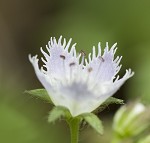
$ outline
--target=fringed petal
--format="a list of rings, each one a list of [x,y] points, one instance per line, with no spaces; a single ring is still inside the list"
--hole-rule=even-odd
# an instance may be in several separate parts
[[[41,60],[44,61],[45,66],[47,70],[47,75],[52,78],[54,78],[58,80],[64,78],[66,78],[66,80],[69,80],[70,76],[70,70],[72,75],[73,76],[75,72],[78,67],[79,63],[79,59],[76,54],[75,44],[73,44],[71,48],[70,47],[71,41],[73,39],[70,39],[66,46],[66,39],[64,39],[63,43],[61,43],[62,39],[62,36],[61,36],[58,41],[58,44],[55,38],[50,38],[52,39],[48,42],[48,46],[46,46],[47,49],[49,54],[47,54],[41,47],[41,51],[43,55],[46,60]],[[70,69],[70,65],[74,65],[71,68],[75,69],[73,71],[73,73],[71,70],[73,69]],[[69,48],[70,48],[70,52],[69,53]],[[72,64],[73,63],[75,64]]]
[[[90,54],[89,55],[89,64],[86,65],[86,69],[91,68],[93,69],[91,74],[94,79],[98,82],[102,82],[107,81],[114,79],[115,76],[119,71],[121,67],[120,65],[119,67],[119,64],[121,60],[122,57],[118,57],[115,59],[114,60],[114,55],[116,51],[117,48],[115,48],[116,46],[116,44],[113,45],[109,51],[108,43],[106,43],[106,48],[104,49],[104,53],[101,57],[101,51],[100,42],[98,45],[98,55],[96,56],[95,52],[95,48],[93,48],[93,52],[92,57],[93,57],[91,61]]]

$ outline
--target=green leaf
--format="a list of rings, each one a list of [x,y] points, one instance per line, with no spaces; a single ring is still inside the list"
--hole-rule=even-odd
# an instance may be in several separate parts
[[[69,111],[69,110],[64,107],[59,106],[55,106],[50,112],[48,118],[48,122],[50,122],[50,123],[55,121],[61,118],[62,117],[70,118],[71,116],[71,115]]]
[[[113,97],[109,97],[106,101],[101,104],[94,112],[94,113],[98,113],[102,111],[107,107],[109,106],[107,105],[114,104],[124,104],[124,101],[120,99]]]
[[[44,89],[36,89],[32,90],[26,90],[25,93],[27,93],[31,95],[33,96],[31,97],[33,97],[44,100],[45,101],[49,103],[53,104],[46,90]]]
[[[99,134],[103,134],[103,126],[101,121],[95,114],[91,113],[88,113],[80,115],[82,118],[83,116],[83,118],[89,125],[93,127],[93,129],[95,129]]]
[[[114,97],[110,97],[103,103],[105,104],[109,104],[107,105],[111,104],[115,104],[113,103],[118,104],[124,104],[124,101],[121,99],[119,99]]]

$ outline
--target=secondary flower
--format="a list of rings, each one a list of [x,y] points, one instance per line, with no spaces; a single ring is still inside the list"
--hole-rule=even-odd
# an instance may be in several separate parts
[[[138,103],[139,102],[135,103],[131,103],[127,105],[122,106],[117,112],[115,115],[114,120],[113,127],[116,137],[121,139],[125,139],[130,137],[137,136],[143,132],[150,127],[150,120],[149,107],[144,106],[142,103]]]
[[[150,135],[147,136],[139,140],[138,143],[150,143]]]
[[[96,54],[95,46],[93,49],[93,53],[88,55],[88,59],[85,59],[85,54],[82,50],[79,54],[76,53],[75,44],[70,47],[71,42],[71,38],[67,44],[64,38],[62,43],[62,35],[57,42],[55,38],[51,38],[46,46],[47,52],[45,52],[41,47],[41,51],[44,57],[41,58],[43,65],[39,69],[38,59],[37,55],[32,57],[29,54],[29,59],[33,66],[36,74],[38,78],[47,91],[54,105],[59,106],[63,106],[67,108],[70,112],[72,116],[76,116],[83,113],[87,113],[91,112],[101,105],[104,101],[115,93],[121,86],[124,82],[134,74],[131,69],[127,70],[123,78],[119,79],[119,76],[116,76],[119,71],[121,67],[120,62],[122,57],[117,56],[114,60],[114,55],[117,48],[115,43],[109,50],[108,43],[106,43],[106,47],[102,56],[101,51],[101,47],[99,42],[98,47],[98,54]]]

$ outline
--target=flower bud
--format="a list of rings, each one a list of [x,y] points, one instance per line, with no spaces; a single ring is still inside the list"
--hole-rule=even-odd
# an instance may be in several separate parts
[[[138,143],[150,143],[150,135],[148,135],[148,136],[140,140]]]
[[[147,129],[150,124],[150,114],[147,109],[143,104],[139,103],[134,103],[136,104],[131,104],[123,106],[118,110],[114,118],[113,129],[116,135],[117,136],[122,139],[129,138],[138,135]]]

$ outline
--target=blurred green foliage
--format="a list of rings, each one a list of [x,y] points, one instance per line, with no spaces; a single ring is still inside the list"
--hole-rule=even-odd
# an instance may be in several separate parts
[[[150,68],[149,64],[150,60],[150,15],[150,1],[148,0],[140,1],[142,0],[128,0],[124,1],[118,0],[90,0],[78,0],[74,1],[64,0],[47,0],[43,1],[29,0],[6,0],[0,0],[0,80],[0,142],[19,142],[35,142],[39,143],[44,142],[48,142],[52,143],[59,142],[69,142],[69,134],[68,130],[64,124],[49,125],[46,118],[47,114],[51,108],[50,105],[32,99],[23,94],[24,90],[29,89],[42,88],[35,75],[31,65],[28,61],[27,55],[30,53],[34,54],[39,53],[39,48],[45,46],[51,36],[59,37],[61,35],[69,40],[70,36],[73,38],[73,42],[77,42],[77,47],[78,51],[83,50],[90,53],[93,45],[97,45],[99,41],[102,43],[102,47],[105,48],[105,42],[108,41],[110,46],[116,42],[118,43],[118,48],[117,55],[123,55],[123,59],[122,61],[123,67],[120,73],[122,76],[125,69],[131,67],[135,72],[134,77],[125,84],[117,94],[118,98],[123,98],[127,100],[141,98],[145,102],[150,103],[150,92],[149,88],[150,80]],[[80,136],[87,136],[80,142],[100,142],[100,138],[104,138],[103,142],[108,142],[109,138],[99,137],[89,131],[83,130],[83,134]],[[107,131],[105,131],[106,136],[110,130],[110,125]],[[86,137],[91,139],[87,140],[86,141]]]

